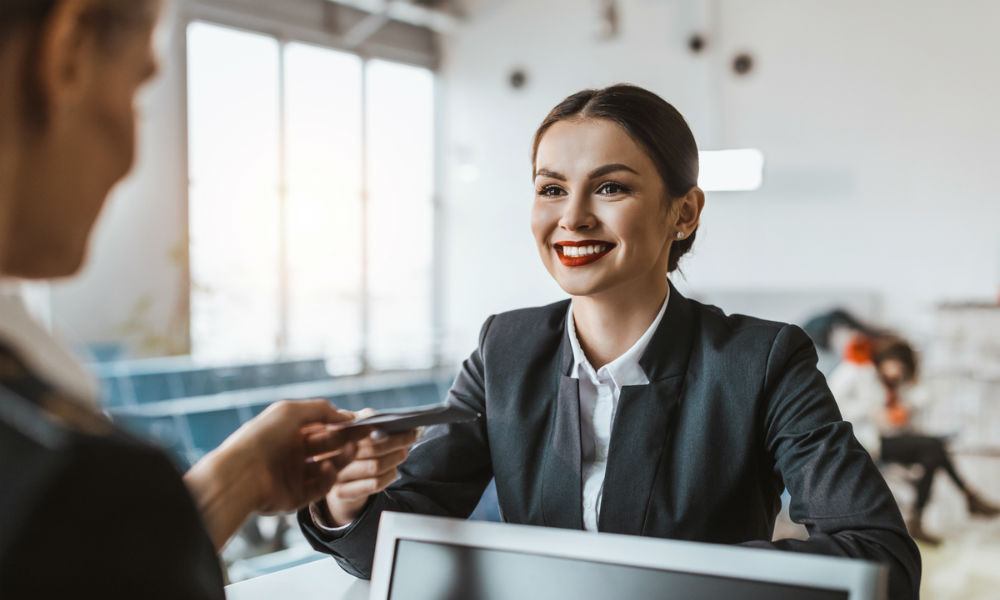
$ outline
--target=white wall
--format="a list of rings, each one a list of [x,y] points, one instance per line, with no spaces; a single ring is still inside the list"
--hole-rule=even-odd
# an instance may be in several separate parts
[[[933,302],[947,298],[994,298],[1000,284],[1000,203],[995,202],[994,159],[1000,155],[1000,119],[992,108],[1000,94],[1000,4],[989,0],[943,1],[718,0],[717,21],[706,0],[620,0],[621,34],[615,41],[595,42],[596,2],[577,0],[471,0],[466,24],[444,44],[441,91],[444,316],[448,355],[462,355],[472,348],[480,323],[489,313],[562,298],[540,264],[527,226],[531,197],[529,152],[532,132],[550,107],[574,90],[626,81],[649,87],[676,105],[688,119],[703,148],[756,146],[768,156],[765,188],[750,194],[711,194],[694,254],[684,264],[688,289],[813,288],[872,290],[882,295],[887,318],[909,330],[924,328]],[[117,190],[100,222],[88,266],[79,278],[53,288],[55,326],[79,341],[125,340],[136,355],[182,351],[187,339],[186,225],[182,58],[179,36],[166,50],[165,73],[145,97],[139,161],[135,175]],[[725,66],[736,49],[752,51],[758,67],[748,78],[736,79]],[[698,29],[710,32],[709,51],[695,57],[686,48],[687,36]],[[506,78],[513,68],[525,68],[530,80],[521,91],[510,90]],[[468,181],[462,166],[478,168],[478,180]]]
[[[621,39],[595,43],[596,3],[570,0],[489,2],[484,0],[472,8],[460,32],[445,41],[442,69],[443,137],[441,145],[446,177],[442,183],[446,234],[445,287],[446,355],[463,355],[473,348],[481,323],[490,313],[557,300],[565,296],[543,269],[529,229],[529,213],[533,195],[530,158],[532,134],[550,108],[564,97],[583,88],[626,82],[645,86],[669,99],[688,119],[695,131],[710,128],[711,112],[709,71],[704,57],[690,58],[686,52],[686,36],[700,20],[696,5],[679,2],[634,1],[623,3]],[[529,74],[526,86],[514,91],[508,84],[508,74],[517,67]],[[462,172],[472,166],[479,178],[469,181]]]
[[[719,0],[716,21],[709,6],[688,0],[621,0],[621,37],[611,42],[594,42],[595,3],[570,0],[481,2],[472,8],[467,25],[446,43],[443,70],[445,197],[447,223],[446,308],[450,353],[462,354],[471,349],[481,320],[491,312],[562,298],[541,266],[527,228],[531,197],[529,147],[533,130],[556,101],[581,88],[628,81],[648,87],[674,104],[688,119],[702,148],[758,147],[766,154],[765,186],[755,193],[711,193],[693,255],[683,263],[688,289],[823,289],[870,290],[882,296],[886,320],[910,332],[926,329],[933,303],[943,299],[995,298],[1000,284],[1000,211],[992,162],[1000,155],[1000,118],[993,107],[1000,91],[999,3],[984,0],[954,3],[934,1]],[[756,59],[756,71],[741,79],[731,74],[727,64],[737,50],[749,50]],[[704,26],[711,34],[707,53],[692,56],[685,47],[686,35]],[[530,77],[527,89],[512,91],[505,80],[514,66],[525,67]],[[476,182],[462,180],[459,165],[473,164],[481,174]]]

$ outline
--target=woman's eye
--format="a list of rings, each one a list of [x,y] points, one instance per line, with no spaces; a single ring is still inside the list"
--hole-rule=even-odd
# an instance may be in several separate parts
[[[563,191],[559,186],[552,185],[542,187],[538,192],[538,195],[543,196],[555,196],[562,195]]]
[[[608,182],[601,185],[598,189],[598,193],[605,195],[616,195],[625,193],[629,191],[628,188],[618,183],[612,182]]]

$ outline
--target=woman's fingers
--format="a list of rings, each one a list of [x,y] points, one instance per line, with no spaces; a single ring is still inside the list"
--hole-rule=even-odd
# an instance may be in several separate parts
[[[335,450],[318,454],[308,454],[305,460],[307,465],[320,465],[329,464],[338,472],[342,470],[347,466],[355,459],[357,452],[357,444],[353,441],[347,441],[336,448]]]
[[[403,448],[408,448],[418,441],[420,433],[417,429],[390,435],[379,439],[375,439],[371,436],[358,440],[357,459],[374,458],[397,450]]]
[[[331,424],[353,420],[335,407],[328,401],[321,399],[313,399],[311,400],[281,400],[272,404],[265,410],[266,414],[273,415],[278,421],[291,423],[301,427],[315,423],[326,423]]]
[[[371,495],[382,491],[394,481],[398,475],[396,468],[392,469],[376,477],[356,480],[344,483],[338,483],[332,487],[331,492],[338,500],[349,501],[364,499]]]
[[[350,413],[355,420],[358,420],[372,416],[378,413],[375,409],[371,408],[365,408],[363,409],[352,413],[349,411],[343,411]]]
[[[376,478],[396,468],[405,461],[409,454],[407,447],[379,457],[364,459],[357,458],[342,469],[338,477],[338,482],[344,483],[361,480]]]
[[[343,468],[350,463],[351,458],[346,452],[339,455],[306,465],[303,479],[305,493],[310,500],[325,496],[336,483]]]
[[[336,454],[342,451],[343,447],[347,444],[364,439],[370,434],[370,429],[363,427],[340,429],[326,425],[311,425],[302,429],[304,449],[308,457],[324,457],[330,454]]]

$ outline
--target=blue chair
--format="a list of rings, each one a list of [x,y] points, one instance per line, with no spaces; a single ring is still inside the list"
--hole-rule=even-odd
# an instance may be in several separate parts
[[[136,436],[150,442],[164,450],[182,470],[190,466],[192,462],[184,429],[185,425],[181,419],[174,415],[161,415],[153,416],[122,413],[112,413],[112,420],[117,424]]]
[[[205,453],[215,448],[242,424],[238,409],[234,408],[229,408],[210,412],[191,413],[186,416],[190,432],[192,445],[199,453]]]

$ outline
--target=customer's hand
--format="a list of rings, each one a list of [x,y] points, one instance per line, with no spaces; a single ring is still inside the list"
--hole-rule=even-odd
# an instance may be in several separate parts
[[[322,498],[333,486],[342,468],[351,463],[358,449],[357,441],[372,432],[369,428],[343,429],[341,425],[353,420],[353,414],[338,410],[325,400],[277,402],[245,424],[189,470],[184,479],[195,499],[214,543],[220,548],[252,512],[273,512],[292,511]]]
[[[222,446],[224,450],[245,453],[248,459],[247,467],[255,480],[255,510],[259,512],[281,512],[295,510],[321,498],[335,483],[341,470],[353,460],[357,447],[356,441],[367,436],[371,430],[366,428],[345,430],[336,427],[337,424],[349,423],[354,417],[350,412],[338,410],[324,399],[294,402],[284,401],[274,403],[258,416],[242,426]]]
[[[390,485],[398,476],[397,467],[404,462],[409,455],[410,447],[419,440],[420,433],[418,429],[392,435],[387,435],[376,430],[367,437],[357,442],[357,449],[352,462],[344,467],[326,497],[327,506],[334,525],[341,526],[351,523],[357,518],[371,495],[380,492]],[[357,418],[363,418],[375,412],[368,409],[357,413]]]

